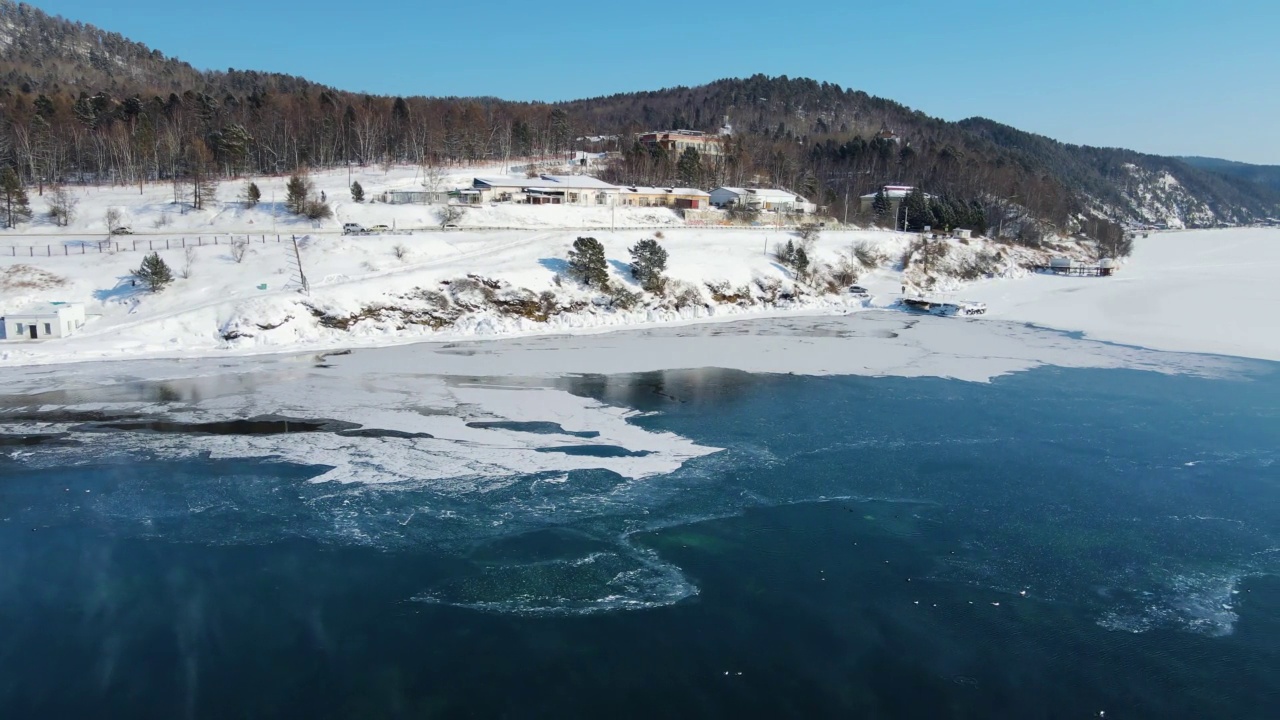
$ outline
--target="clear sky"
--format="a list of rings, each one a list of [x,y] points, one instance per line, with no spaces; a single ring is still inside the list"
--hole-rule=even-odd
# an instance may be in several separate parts
[[[560,100],[705,82],[754,74],[804,76],[866,91],[951,121],[979,115],[1068,142],[1123,147],[1161,154],[1212,156],[1257,163],[1280,165],[1280,0],[1004,0],[786,3],[744,0],[725,3],[498,0],[309,0],[220,0],[190,5],[172,0],[33,0],[40,9],[117,32],[204,69],[260,69],[293,74],[343,89],[393,95],[487,95],[516,100]]]

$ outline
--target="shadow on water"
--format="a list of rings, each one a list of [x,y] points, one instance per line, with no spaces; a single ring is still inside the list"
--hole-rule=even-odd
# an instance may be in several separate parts
[[[467,427],[478,429],[496,429],[535,434],[557,434],[589,439],[600,436],[599,431],[569,431],[563,428],[559,423],[540,421],[525,422],[515,421],[475,421],[466,423]]]

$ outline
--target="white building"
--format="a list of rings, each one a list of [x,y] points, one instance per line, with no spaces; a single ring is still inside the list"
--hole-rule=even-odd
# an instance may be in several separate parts
[[[782,189],[766,188],[749,188],[719,187],[710,192],[711,204],[718,207],[736,206],[761,211],[775,211],[801,213],[816,213],[816,205],[796,194]]]
[[[65,337],[73,334],[84,325],[86,316],[84,306],[78,303],[46,302],[26,307],[20,311],[8,314],[3,319],[6,341],[18,341]]]
[[[866,194],[860,196],[860,207],[863,212],[870,212],[873,208],[878,192],[882,192],[884,196],[890,205],[890,213],[897,217],[900,204],[916,189],[912,186],[898,185],[884,185],[880,191]],[[925,192],[924,196],[926,200],[932,199],[932,195]]]
[[[460,197],[471,205],[486,202],[508,202],[530,204],[560,204],[586,206],[605,206],[617,204],[620,188],[593,177],[582,175],[544,175],[534,178],[474,178],[472,188],[460,192]]]

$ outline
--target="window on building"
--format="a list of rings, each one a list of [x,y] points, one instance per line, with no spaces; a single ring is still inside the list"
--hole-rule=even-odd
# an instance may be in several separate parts
[[[51,327],[51,323],[44,323],[44,333],[47,335],[51,335],[52,333]]]
[[[16,323],[16,330],[17,334],[22,334],[26,331],[23,323]]]

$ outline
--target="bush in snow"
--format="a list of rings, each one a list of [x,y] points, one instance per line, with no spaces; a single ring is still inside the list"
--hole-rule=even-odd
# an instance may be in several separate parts
[[[640,284],[645,291],[657,294],[662,294],[667,280],[662,274],[666,267],[668,252],[652,239],[644,239],[629,249],[631,256],[631,271],[633,276]]]
[[[842,287],[846,287],[857,282],[858,276],[859,262],[852,252],[842,254],[830,270],[830,278],[836,284]]]
[[[466,208],[455,205],[444,205],[436,211],[436,215],[442,229],[452,224],[456,224],[462,220],[466,213]]]
[[[820,233],[820,229],[818,225],[814,223],[807,223],[800,226],[796,232],[805,247],[810,248],[819,239]]]
[[[326,203],[312,199],[307,201],[304,212],[305,216],[313,220],[319,220],[333,218],[333,213],[331,207]]]
[[[873,269],[877,267],[886,259],[883,254],[879,251],[870,243],[863,241],[855,244],[851,246],[851,251],[853,255],[864,269]]]
[[[638,305],[642,299],[639,293],[631,292],[621,285],[617,285],[609,290],[610,303],[612,307],[624,310],[628,310],[632,309]]]
[[[602,244],[593,237],[580,237],[575,240],[573,247],[568,256],[569,274],[587,286],[607,291],[609,284],[606,258]]]
[[[393,249],[393,253],[397,259],[402,261],[405,260],[409,252],[407,247],[403,244],[397,244]]]
[[[353,202],[362,203],[364,200],[364,191],[358,180],[352,183],[350,190]]]
[[[240,264],[246,255],[248,247],[247,241],[243,240],[233,240],[231,246],[230,254],[235,263]]]
[[[159,257],[158,253],[153,252],[145,257],[140,267],[134,271],[134,276],[153,292],[158,292],[171,282],[173,278],[169,266]]]

